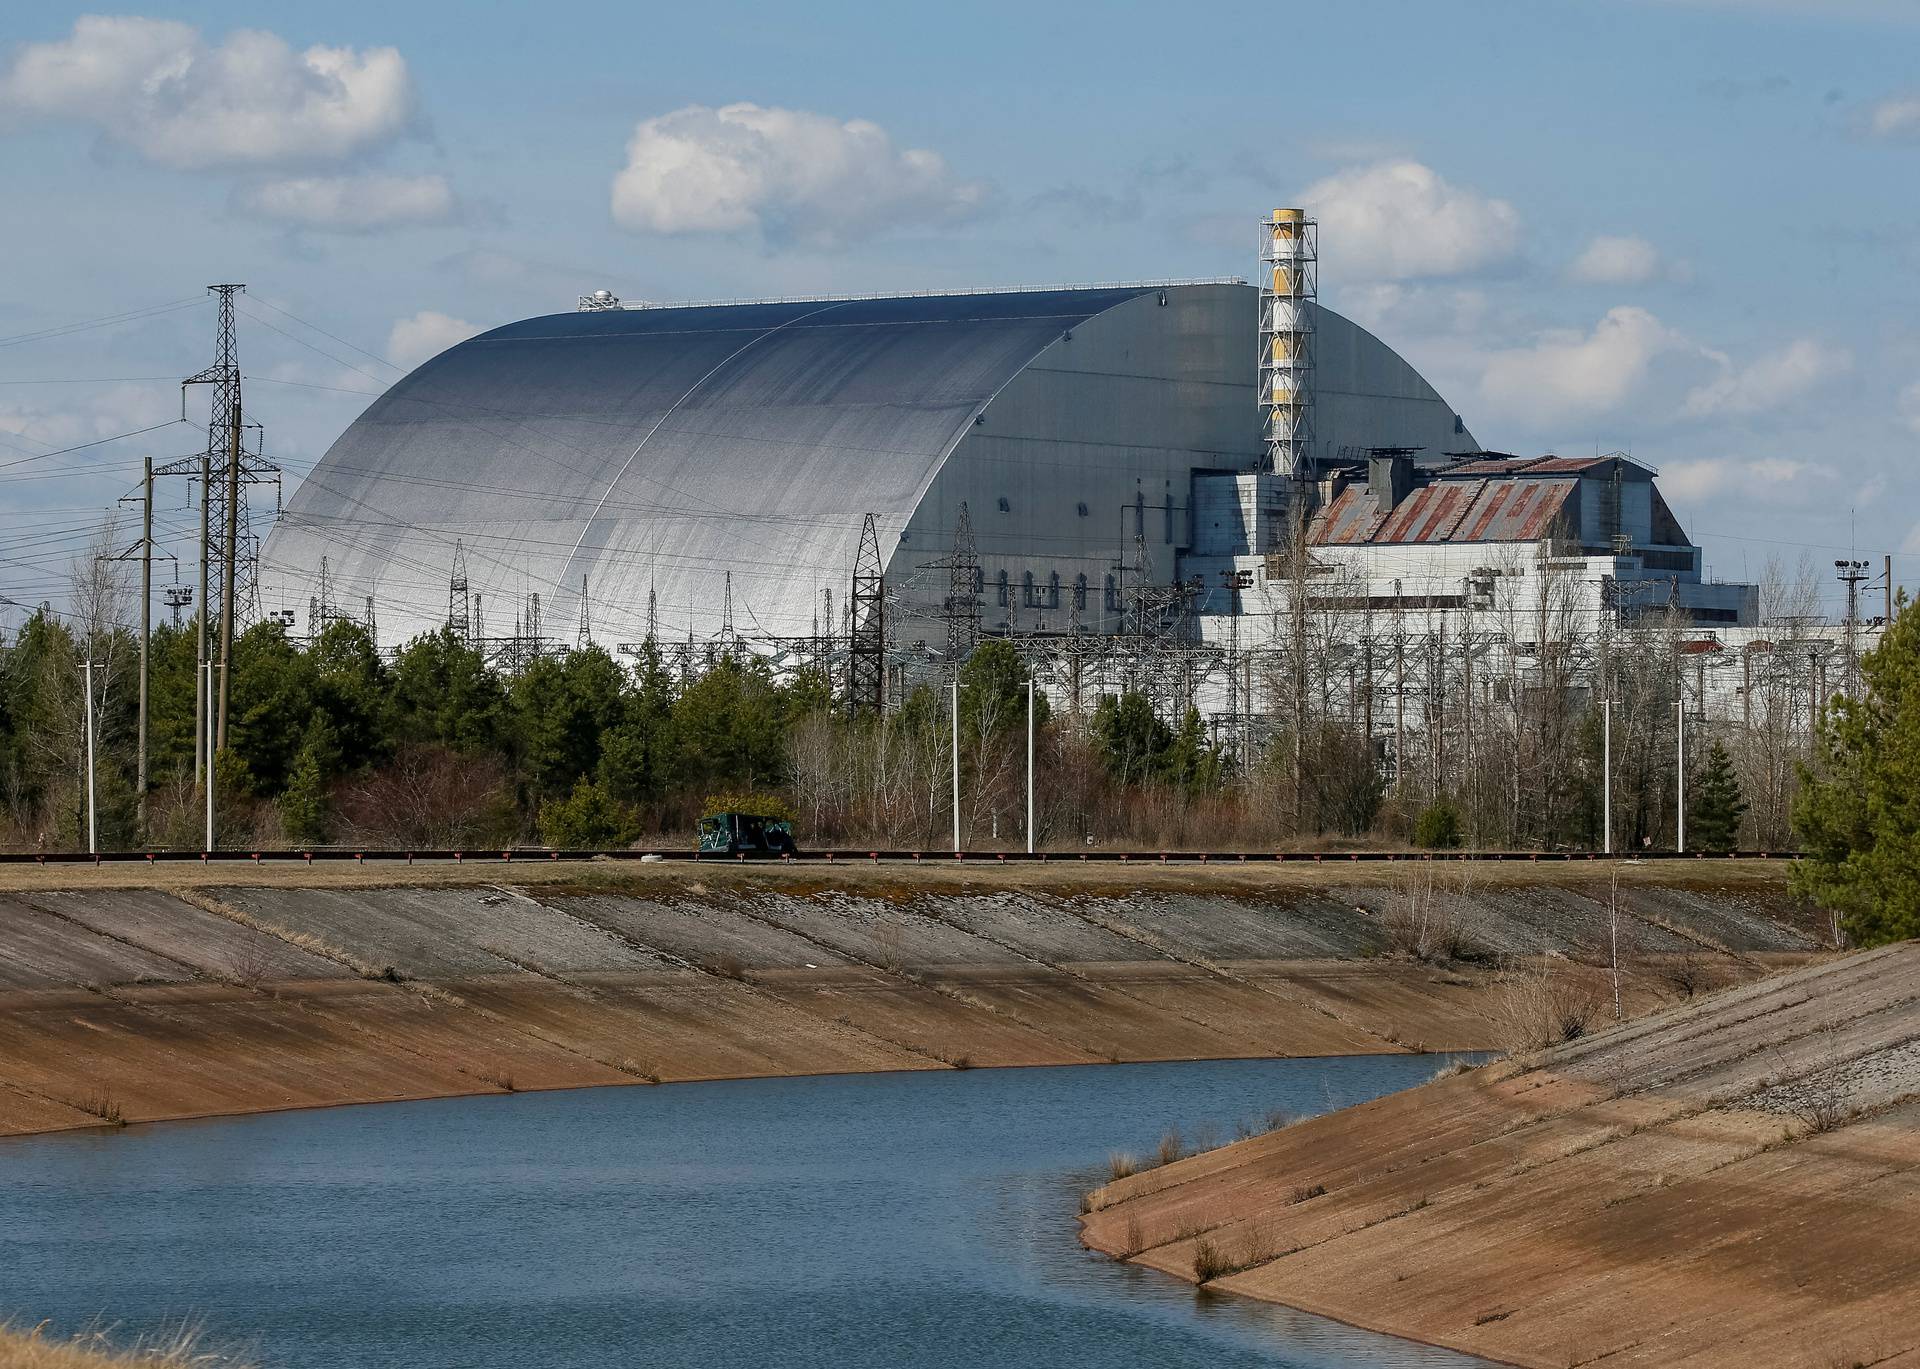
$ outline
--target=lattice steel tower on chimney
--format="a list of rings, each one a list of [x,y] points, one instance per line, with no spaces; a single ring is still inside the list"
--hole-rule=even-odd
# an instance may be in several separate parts
[[[1298,209],[1275,209],[1262,224],[1262,281],[1260,305],[1259,401],[1264,414],[1268,469],[1303,481],[1315,474],[1314,435],[1313,310],[1317,294],[1317,223]]]

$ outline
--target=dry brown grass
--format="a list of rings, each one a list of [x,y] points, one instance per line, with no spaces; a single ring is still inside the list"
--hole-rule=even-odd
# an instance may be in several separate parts
[[[1544,958],[1536,964],[1516,966],[1503,973],[1492,1007],[1496,1040],[1504,1053],[1518,1057],[1584,1036],[1602,1007],[1599,994],[1592,985],[1579,982],[1568,970],[1556,968],[1552,961]]]
[[[156,1339],[144,1339],[116,1347],[104,1331],[85,1332],[70,1338],[49,1337],[44,1324],[23,1330],[0,1323],[0,1369],[105,1369],[109,1366],[137,1365],[205,1369],[245,1369],[243,1360],[202,1348],[198,1333],[190,1329]]]

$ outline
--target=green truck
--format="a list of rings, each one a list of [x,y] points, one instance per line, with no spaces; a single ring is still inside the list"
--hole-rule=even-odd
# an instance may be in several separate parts
[[[790,822],[776,817],[736,812],[722,812],[703,817],[699,822],[699,855],[738,855],[776,857],[796,854],[796,848]]]

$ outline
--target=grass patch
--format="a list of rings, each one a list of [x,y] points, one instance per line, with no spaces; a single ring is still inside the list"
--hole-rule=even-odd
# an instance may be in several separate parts
[[[1141,1171],[1140,1161],[1132,1153],[1116,1151],[1110,1154],[1108,1161],[1109,1182],[1125,1179]]]
[[[243,1360],[209,1351],[201,1346],[199,1333],[191,1328],[163,1337],[138,1340],[123,1346],[114,1346],[105,1330],[92,1330],[67,1338],[49,1336],[46,1322],[24,1330],[0,1322],[0,1365],[8,1369],[105,1369],[109,1366],[192,1366],[196,1369],[244,1369]]]
[[[1164,1166],[1176,1162],[1186,1157],[1189,1152],[1181,1133],[1177,1126],[1168,1129],[1159,1142],[1154,1153],[1155,1165]]]
[[[1323,1184],[1296,1186],[1292,1192],[1291,1199],[1294,1204],[1306,1202],[1326,1194],[1328,1190]]]
[[[83,1099],[73,1101],[71,1105],[83,1112],[93,1115],[109,1126],[119,1127],[127,1125],[123,1107],[117,1097],[107,1091],[96,1088]]]

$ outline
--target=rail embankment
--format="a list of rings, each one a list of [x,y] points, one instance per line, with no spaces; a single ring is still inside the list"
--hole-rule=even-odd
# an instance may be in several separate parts
[[[1585,1023],[1640,1013],[1817,955],[1820,932],[1786,894],[1781,866],[1739,862],[1619,867],[1618,883],[1596,866],[1151,867],[834,868],[636,866],[558,862],[536,866],[9,869],[0,874],[0,1134],[310,1106],[517,1090],[813,1073],[1214,1058],[1504,1049],[1523,1031],[1515,995],[1545,978]]]
[[[1113,1182],[1089,1196],[1082,1237],[1096,1249],[1208,1285],[1521,1366],[1848,1366],[1920,1364],[1920,1304],[1912,1295],[1920,1258],[1920,942],[1819,961],[1703,996],[1535,1054],[1493,1064]]]

